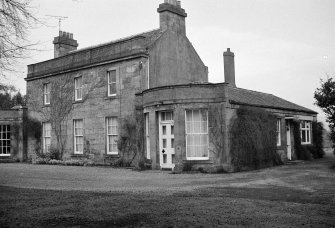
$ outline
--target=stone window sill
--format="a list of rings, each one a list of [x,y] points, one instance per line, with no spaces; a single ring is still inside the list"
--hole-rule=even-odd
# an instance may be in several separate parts
[[[83,103],[83,100],[77,100],[72,102],[74,104],[80,103]]]

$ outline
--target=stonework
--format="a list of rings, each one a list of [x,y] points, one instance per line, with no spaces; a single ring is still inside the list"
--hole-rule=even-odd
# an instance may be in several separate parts
[[[208,70],[186,36],[185,19],[187,15],[179,1],[169,0],[159,6],[158,11],[160,15],[160,28],[147,32],[89,48],[76,50],[77,41],[73,40],[73,34],[63,33],[55,40],[55,58],[28,66],[27,88],[29,116],[43,122],[48,122],[65,114],[58,107],[62,107],[62,101],[69,100],[69,109],[62,122],[61,136],[66,140],[63,159],[80,159],[84,157],[98,163],[109,163],[121,156],[121,152],[112,155],[108,153],[108,136],[110,129],[106,124],[107,118],[117,117],[120,132],[121,122],[137,110],[147,117],[147,129],[143,136],[145,143],[142,154],[146,154],[154,170],[165,167],[176,168],[177,172],[188,166],[211,173],[217,170],[228,172],[233,170],[230,163],[231,157],[229,142],[229,127],[237,109],[242,106],[252,106],[268,110],[281,118],[281,145],[277,147],[279,153],[286,159],[286,125],[292,118],[312,121],[317,119],[315,112],[271,95],[237,88],[235,82],[234,53],[228,50],[224,55],[226,82],[214,84],[208,82]],[[75,154],[75,137],[74,120],[83,120],[83,154]],[[44,105],[44,86],[48,82],[51,86],[51,97],[58,96],[58,103],[51,100],[50,104]],[[80,87],[81,100],[75,100],[76,87],[75,82],[77,77],[81,77],[82,83]],[[52,124],[51,145],[57,147],[56,133],[57,126]],[[34,142],[29,139],[27,157],[32,157],[35,151]],[[110,86],[115,86],[116,95],[108,96]],[[115,80],[107,75],[110,71],[116,71]],[[192,153],[198,154],[203,151],[202,156],[188,156]],[[190,130],[190,126],[195,129],[199,127],[196,133]],[[187,141],[201,138],[201,142]],[[166,166],[167,161],[172,161],[171,166]],[[166,134],[171,141],[165,141]],[[189,117],[186,113],[191,113],[193,117]],[[219,131],[212,131],[219,126]],[[198,120],[199,114],[202,119]],[[61,50],[59,45],[63,45]]]

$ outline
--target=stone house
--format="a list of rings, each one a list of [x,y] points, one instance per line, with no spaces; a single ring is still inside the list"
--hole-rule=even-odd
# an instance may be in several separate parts
[[[257,107],[270,111],[278,117],[277,126],[277,150],[284,159],[294,159],[293,134],[291,128],[293,118],[301,121],[301,137],[304,144],[311,144],[311,122],[316,120],[316,112],[292,103],[273,95],[238,88],[235,83],[234,54],[229,48],[224,54],[225,83],[208,83],[208,70],[187,38],[185,20],[187,16],[179,1],[166,0],[158,8],[160,27],[157,29],[88,48],[77,50],[78,44],[71,33],[61,32],[53,41],[55,58],[28,66],[27,88],[29,116],[42,122],[43,133],[41,143],[42,150],[47,153],[52,146],[60,143],[64,144],[64,159],[77,159],[86,158],[105,163],[120,157],[117,143],[122,121],[132,115],[135,110],[139,110],[144,120],[144,152],[146,157],[151,160],[153,169],[173,168],[176,162],[190,163],[200,165],[229,165],[230,148],[229,143],[229,124],[240,106]],[[213,125],[210,111],[214,106],[219,110],[218,116],[225,131],[225,135],[222,139],[222,147],[219,152],[212,144],[210,129]],[[32,156],[35,150],[34,139],[28,136],[28,156]],[[60,135],[64,136],[62,140],[58,139]]]

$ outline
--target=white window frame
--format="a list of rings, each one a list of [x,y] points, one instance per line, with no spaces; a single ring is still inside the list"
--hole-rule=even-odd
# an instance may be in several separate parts
[[[302,145],[311,144],[311,121],[302,120],[300,123],[300,129],[301,143]],[[303,134],[304,134],[306,141],[303,141]]]
[[[109,97],[116,96],[117,92],[117,76],[118,72],[117,69],[111,69],[107,71],[107,76],[108,86],[107,84],[108,90],[108,95]],[[111,81],[110,78],[111,80],[110,74],[111,72],[115,72],[115,81]],[[111,89],[110,89],[113,84],[115,85],[115,93],[110,93],[112,92]]]
[[[149,117],[149,113],[145,113],[145,131],[146,153],[146,157],[147,159],[151,159],[150,150],[150,130]]]
[[[79,101],[82,100],[83,90],[83,80],[82,76],[79,76],[74,78],[75,95],[75,101]]]
[[[74,119],[73,122],[73,127],[74,145],[74,154],[83,154],[84,140],[84,126],[83,119]],[[81,134],[76,131],[76,129],[80,129],[80,125],[78,128],[78,126],[81,122]],[[82,145],[82,150],[77,150],[77,145]],[[78,143],[78,141],[82,141],[82,144]]]
[[[206,109],[186,109],[185,112],[185,128],[186,136],[185,134],[186,144],[186,159],[189,160],[209,160],[209,143],[208,124],[208,110]],[[188,154],[188,144],[189,146],[188,139],[187,139],[189,135],[206,135],[207,139],[207,143],[206,145],[196,145],[198,146],[202,147],[203,146],[207,146],[207,156],[197,157],[189,157]],[[194,125],[193,116],[195,111],[200,111],[198,112],[205,111],[206,115],[206,132],[194,133]],[[192,121],[188,121],[187,118],[187,112],[192,112]],[[193,132],[188,132],[188,123],[190,123],[192,124]],[[203,121],[200,121],[200,125],[201,127],[201,122]],[[192,141],[195,142],[195,140]],[[197,146],[195,145],[193,145],[193,146]]]
[[[51,140],[51,123],[49,122],[44,122],[42,123],[43,133],[43,152],[46,153],[50,152]]]
[[[277,126],[276,130],[277,134],[277,146],[281,146],[281,119],[277,119]]]
[[[8,124],[2,124],[4,125],[0,125],[0,156],[6,157],[11,156],[11,126]],[[9,153],[4,153],[4,151],[8,151],[8,149],[9,147]],[[8,139],[8,134],[6,133],[9,133],[9,137]],[[6,145],[5,147],[5,143],[6,141]],[[8,142],[9,142],[9,146],[8,146]]]
[[[118,133],[118,118],[116,117],[106,117],[106,136],[107,136],[106,140],[107,146],[106,145],[108,155],[117,155],[118,153],[117,145]],[[110,140],[112,138],[112,143],[113,145],[111,150],[110,146]],[[114,146],[117,149],[113,150]],[[115,131],[112,130],[115,129]]]
[[[51,88],[51,84],[49,83],[44,83],[43,86],[43,99],[44,105],[49,105],[50,103],[50,98]]]

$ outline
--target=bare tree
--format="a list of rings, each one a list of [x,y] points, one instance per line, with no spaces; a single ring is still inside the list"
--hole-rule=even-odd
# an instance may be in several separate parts
[[[11,72],[17,71],[15,66],[19,60],[25,57],[26,51],[31,49],[35,44],[30,44],[27,40],[27,33],[38,21],[34,15],[33,17],[32,10],[30,0],[0,0],[0,78],[5,76],[5,74]]]
[[[39,114],[41,119],[46,122],[50,122],[56,139],[56,144],[53,145],[58,149],[60,154],[60,158],[62,159],[65,149],[67,141],[67,131],[68,121],[71,117],[72,111],[74,107],[73,103],[74,99],[73,98],[74,92],[73,77],[66,75],[63,77],[54,77],[51,81],[50,102],[50,106],[44,106],[43,101],[41,96],[41,92],[43,88],[38,89],[36,88],[30,91],[28,99],[28,106],[30,110],[35,112]],[[94,93],[94,89],[104,86],[104,81],[102,77],[91,77],[83,87],[83,96],[81,102],[85,102],[90,96],[90,95]]]

